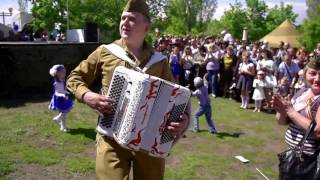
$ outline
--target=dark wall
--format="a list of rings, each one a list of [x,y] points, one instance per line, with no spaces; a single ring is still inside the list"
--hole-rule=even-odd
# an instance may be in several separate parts
[[[100,45],[97,43],[77,43],[73,44],[55,43],[0,43],[0,78],[1,82],[0,87],[0,98],[11,97],[24,97],[40,95],[49,95],[52,91],[52,78],[49,74],[49,69],[55,64],[64,64],[68,74],[73,69],[93,51]]]

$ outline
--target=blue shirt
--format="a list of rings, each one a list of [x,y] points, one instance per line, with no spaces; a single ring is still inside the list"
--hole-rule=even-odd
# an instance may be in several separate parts
[[[298,73],[300,69],[298,65],[294,62],[290,62],[292,63],[289,65],[288,65],[284,62],[283,62],[279,65],[278,72],[280,76],[280,78],[284,77],[285,76],[287,77],[290,84],[291,84],[293,79],[297,73]]]

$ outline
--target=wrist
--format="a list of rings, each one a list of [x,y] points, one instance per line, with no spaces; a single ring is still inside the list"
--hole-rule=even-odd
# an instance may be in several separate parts
[[[287,116],[291,117],[290,116],[294,115],[294,114],[296,111],[292,108],[290,108],[286,109],[286,111]]]
[[[85,92],[82,96],[82,101],[87,104],[88,100],[87,102],[88,96],[89,94],[90,96],[90,93],[92,92],[89,91]]]

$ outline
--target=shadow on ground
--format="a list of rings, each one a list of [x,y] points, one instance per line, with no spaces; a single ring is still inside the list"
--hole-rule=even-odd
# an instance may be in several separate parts
[[[84,136],[93,140],[97,139],[96,138],[96,133],[95,129],[89,128],[78,128],[76,129],[70,129],[70,131],[68,133],[72,135],[84,135]]]
[[[36,95],[38,96],[32,95],[34,96],[26,97],[16,97],[12,98],[6,97],[4,98],[0,97],[0,107],[8,108],[12,108],[25,106],[26,103],[38,103],[43,102],[50,101],[50,99],[49,95]]]
[[[226,137],[237,138],[238,138],[245,133],[239,132],[232,133],[224,132],[220,132],[216,134],[217,137],[222,139]]]

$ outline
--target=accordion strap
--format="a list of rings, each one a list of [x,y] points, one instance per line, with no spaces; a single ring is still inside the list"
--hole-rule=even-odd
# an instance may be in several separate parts
[[[143,73],[144,73],[154,64],[161,61],[166,60],[167,60],[167,57],[158,52],[154,52],[148,62],[142,70],[130,57],[129,57],[127,52],[121,47],[118,45],[114,43],[113,43],[106,45],[102,45],[102,47],[106,48],[111,53],[115,56],[125,61],[133,68],[137,71]]]

